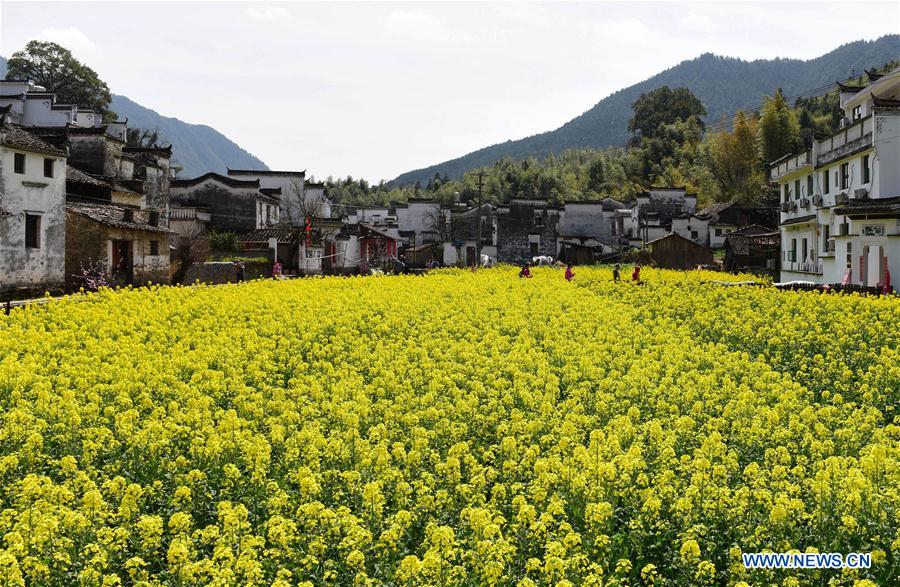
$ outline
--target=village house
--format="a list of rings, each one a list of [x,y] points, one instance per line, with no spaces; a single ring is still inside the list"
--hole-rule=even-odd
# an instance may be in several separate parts
[[[280,205],[279,192],[276,188],[261,189],[259,179],[247,180],[239,180],[212,172],[194,178],[171,181],[171,199],[173,203],[173,216],[186,224],[179,225],[197,227],[202,218],[208,215],[209,219],[202,222],[206,228],[243,234],[256,229],[272,228],[278,223]]]
[[[63,287],[65,280],[65,220],[66,152],[36,137],[20,127],[8,121],[6,115],[0,115],[0,293],[57,291]]]
[[[406,203],[396,203],[392,205],[393,213],[397,220],[398,232],[404,246],[409,247],[417,247],[427,243],[439,243],[448,234],[448,215],[439,202],[432,199],[410,198]]]
[[[279,195],[280,201],[279,219],[284,223],[296,227],[304,227],[307,218],[331,218],[331,202],[324,196],[324,184],[313,184],[307,189],[305,178],[305,171],[236,170],[228,168],[227,173],[229,178],[242,181],[258,181],[261,189],[270,190],[280,189]]]
[[[128,126],[124,121],[104,122],[102,115],[73,105],[57,104],[54,95],[31,83],[6,80],[0,83],[0,106],[16,116],[29,132],[54,147],[68,153],[66,165],[60,176],[65,185],[64,212],[65,231],[54,238],[54,246],[64,249],[64,282],[70,290],[82,285],[84,271],[105,272],[114,283],[168,282],[169,278],[168,218],[171,147],[129,148],[124,145]]]
[[[673,231],[672,227],[674,218],[685,215],[689,216],[695,213],[697,200],[696,195],[687,193],[684,187],[653,187],[637,196],[635,205],[631,209],[633,229],[630,241],[631,246],[640,248],[651,241],[662,237]]]
[[[724,248],[725,254],[723,268],[727,271],[743,272],[766,275],[778,279],[780,250],[780,233],[778,229],[757,225],[751,225],[731,231],[726,235]]]
[[[556,258],[558,253],[557,246],[558,238],[557,227],[560,217],[560,210],[544,199],[533,199],[515,198],[497,209],[497,257],[500,263],[520,264],[530,260],[535,256],[550,256]]]
[[[625,231],[624,216],[616,212],[627,209],[626,205],[612,198],[605,198],[601,200],[569,201],[564,203],[557,230],[558,234],[558,248],[560,259],[565,262],[575,264],[592,264],[598,261],[603,255],[619,251],[622,247]]]
[[[699,266],[714,264],[714,255],[712,250],[676,233],[669,233],[648,243],[651,258],[657,267],[671,269],[695,269]]]
[[[67,289],[73,290],[85,285],[84,276],[102,272],[110,285],[144,285],[150,283],[168,283],[170,276],[170,230],[162,224],[162,217],[158,210],[148,208],[141,193],[131,191],[128,199],[138,198],[137,202],[117,203],[113,198],[123,198],[124,188],[115,183],[92,176],[70,166],[66,171],[66,193],[65,276]]]
[[[480,244],[481,254],[496,260],[499,253],[498,248],[497,207],[489,203],[484,203],[480,206],[464,207],[460,203],[456,209],[448,209],[443,211],[449,218],[449,227],[448,232],[443,242],[442,261],[444,265],[459,265],[472,266],[480,264],[478,257],[479,240]],[[481,227],[480,240],[479,237],[479,222]]]
[[[713,204],[693,214],[682,214],[672,219],[672,231],[703,245],[715,249],[724,248],[726,235],[738,229],[753,225],[767,226],[773,229],[778,225],[777,208],[746,206],[730,202],[722,202]]]
[[[789,154],[770,164],[770,178],[777,184],[780,196],[781,281],[801,280],[824,284],[844,283],[871,287],[884,284],[890,274],[895,280],[900,273],[900,144],[897,139],[900,134],[900,67],[885,75],[870,74],[870,83],[865,87],[853,87],[839,84],[840,104],[844,114],[841,129],[833,135],[815,140],[811,148],[797,154]]]

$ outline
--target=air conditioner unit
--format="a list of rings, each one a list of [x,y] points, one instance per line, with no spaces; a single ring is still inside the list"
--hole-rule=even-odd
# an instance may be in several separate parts
[[[788,202],[783,202],[781,205],[781,211],[785,213],[789,212],[790,208],[790,203]]]
[[[814,206],[821,207],[823,204],[823,196],[821,195],[814,195],[812,198],[812,202]]]
[[[797,202],[790,202],[791,206],[790,207],[791,211],[797,211],[798,209],[798,207]]]
[[[848,197],[847,193],[840,193],[835,196],[835,201],[836,205],[839,205],[844,204],[848,201]]]
[[[835,240],[833,238],[826,240],[826,252],[830,253],[834,253],[835,249]]]
[[[859,188],[854,190],[852,198],[856,199],[865,199],[868,195],[868,190],[865,188]]]
[[[809,198],[801,198],[800,202],[800,206],[808,209],[810,206],[810,202]]]

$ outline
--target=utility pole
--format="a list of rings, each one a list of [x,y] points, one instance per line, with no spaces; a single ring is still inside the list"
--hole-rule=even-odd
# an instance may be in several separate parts
[[[483,180],[484,172],[478,172],[478,197],[477,220],[476,252],[475,266],[480,265],[481,255],[482,233],[482,200]]]

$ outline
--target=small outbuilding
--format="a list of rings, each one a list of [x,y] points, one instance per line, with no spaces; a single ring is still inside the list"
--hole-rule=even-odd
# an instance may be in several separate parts
[[[671,233],[665,236],[656,239],[648,243],[653,261],[659,268],[680,269],[692,269],[700,265],[710,265],[714,263],[714,255],[712,250],[676,233]]]

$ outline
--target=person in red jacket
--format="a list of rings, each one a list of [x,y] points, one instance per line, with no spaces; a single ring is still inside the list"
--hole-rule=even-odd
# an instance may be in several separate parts
[[[632,275],[632,281],[638,283],[640,283],[640,274],[641,268],[640,264],[635,264]]]
[[[521,278],[531,278],[532,276],[530,270],[530,265],[527,261],[522,267],[520,271],[519,276]]]
[[[567,264],[565,274],[565,279],[568,283],[569,282],[573,279],[575,275],[572,269],[572,265],[571,264]]]

